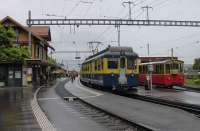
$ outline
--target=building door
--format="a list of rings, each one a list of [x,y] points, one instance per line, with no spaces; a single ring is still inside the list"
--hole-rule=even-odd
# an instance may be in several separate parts
[[[18,64],[20,65],[16,64],[12,64],[14,65],[10,65],[8,68],[8,86],[10,86],[17,87],[22,86],[22,65]]]
[[[6,86],[7,82],[7,68],[5,64],[1,64],[0,67],[0,88],[2,86]]]

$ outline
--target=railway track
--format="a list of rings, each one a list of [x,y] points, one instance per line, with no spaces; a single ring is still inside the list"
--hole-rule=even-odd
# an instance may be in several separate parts
[[[64,86],[62,82],[61,86],[59,86],[55,89],[58,95],[59,94],[67,103],[67,104],[71,106],[71,108],[72,108],[79,112],[85,117],[91,118],[93,120],[101,125],[105,126],[106,127],[112,131],[154,131],[148,127],[132,122],[124,118],[122,118],[104,110],[89,103],[85,102],[85,101],[74,96],[69,92],[62,88]]]
[[[200,92],[200,88],[195,88],[184,86],[183,88],[187,90],[187,91]]]
[[[141,100],[154,103],[164,105],[171,107],[178,108],[189,112],[195,115],[200,118],[200,106],[189,104],[179,102],[175,101],[166,100],[152,97],[148,96],[144,96],[138,95],[134,93],[126,94],[128,93],[117,93],[117,95],[125,96],[125,97]],[[186,89],[185,91],[190,91]],[[99,88],[94,88],[97,89]],[[85,86],[87,86],[86,84]],[[177,90],[176,88],[175,90]],[[111,91],[110,93],[112,93]]]
[[[179,91],[183,91],[196,92],[200,93],[200,88],[195,88],[184,86],[182,87],[176,86],[173,88],[172,89]]]
[[[152,97],[148,96],[143,96],[135,94],[124,94],[122,95],[127,97],[141,100],[154,103],[168,106],[177,108],[182,109],[189,112],[194,114],[198,117],[200,118],[200,106],[189,104],[179,102],[175,101],[166,100]]]
[[[64,98],[66,101],[67,99],[68,104],[70,104],[72,108],[76,110],[85,116],[90,118],[96,122],[104,126],[113,131],[152,131],[154,130],[150,129],[147,127],[137,124],[125,119],[110,113],[99,108],[90,104],[91,103],[86,103],[86,102],[78,98],[72,99],[68,99]]]

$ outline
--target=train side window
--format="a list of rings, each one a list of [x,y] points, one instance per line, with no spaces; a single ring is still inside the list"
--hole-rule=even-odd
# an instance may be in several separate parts
[[[142,71],[145,75],[146,71],[145,73],[145,67],[144,69],[145,65],[143,65],[142,67]]]
[[[90,62],[90,68],[89,66],[90,69],[90,73],[92,70],[92,62]]]
[[[170,73],[170,64],[166,64],[166,73]]]
[[[118,67],[118,59],[108,59],[108,68],[111,69],[117,69]]]
[[[160,74],[160,65],[159,63],[157,69],[158,67],[157,71],[157,74]]]
[[[146,73],[148,72],[147,65],[145,65],[143,69],[145,74]]]
[[[152,72],[156,74],[158,73],[158,65],[154,65],[155,70]]]
[[[87,71],[89,71],[89,62],[87,65]]]
[[[139,66],[139,72],[142,73],[143,73],[142,70],[142,66]]]
[[[162,72],[162,66],[163,65],[160,64],[156,65],[156,72],[157,74],[161,74]]]
[[[159,73],[158,72],[158,65],[153,65],[155,70],[152,72],[155,74]]]
[[[98,63],[98,69],[100,72],[101,68],[101,62],[99,58]]]
[[[143,66],[142,67],[142,72],[145,73],[146,73],[145,69],[145,65]]]
[[[164,74],[164,65],[162,63],[160,66],[160,73],[163,74]]]
[[[101,60],[101,69],[102,71],[104,67],[103,66],[103,57]]]
[[[145,73],[146,73],[145,70],[145,65],[143,65],[142,68],[142,72]]]
[[[95,60],[95,72],[97,69],[97,60]]]
[[[94,70],[94,61],[92,61],[92,66],[91,64],[92,68],[91,66],[93,72]]]
[[[179,70],[182,74],[183,70],[183,64],[179,64]]]
[[[83,71],[85,71],[85,65],[83,65]]]

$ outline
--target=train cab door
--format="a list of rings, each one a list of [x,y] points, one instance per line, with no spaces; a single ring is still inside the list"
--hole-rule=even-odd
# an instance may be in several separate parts
[[[126,71],[126,57],[122,56],[120,58],[120,63],[119,72],[120,70],[119,75],[119,84],[122,85],[127,84]]]

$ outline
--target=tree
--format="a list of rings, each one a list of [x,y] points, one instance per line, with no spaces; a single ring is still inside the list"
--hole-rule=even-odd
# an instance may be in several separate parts
[[[50,57],[48,57],[48,63],[52,65],[55,65],[56,64],[56,60]]]
[[[200,70],[200,58],[196,58],[194,61],[193,68],[195,70]]]
[[[26,58],[30,57],[29,56],[28,48],[24,46],[22,46],[18,44],[13,43],[12,40],[15,36],[15,33],[13,29],[11,28],[7,28],[1,25],[0,26],[0,61],[13,62],[17,62],[24,63]]]
[[[7,47],[13,46],[12,45],[12,37],[13,39],[16,35],[13,29],[11,28],[6,28],[2,25],[0,23],[0,48]]]

